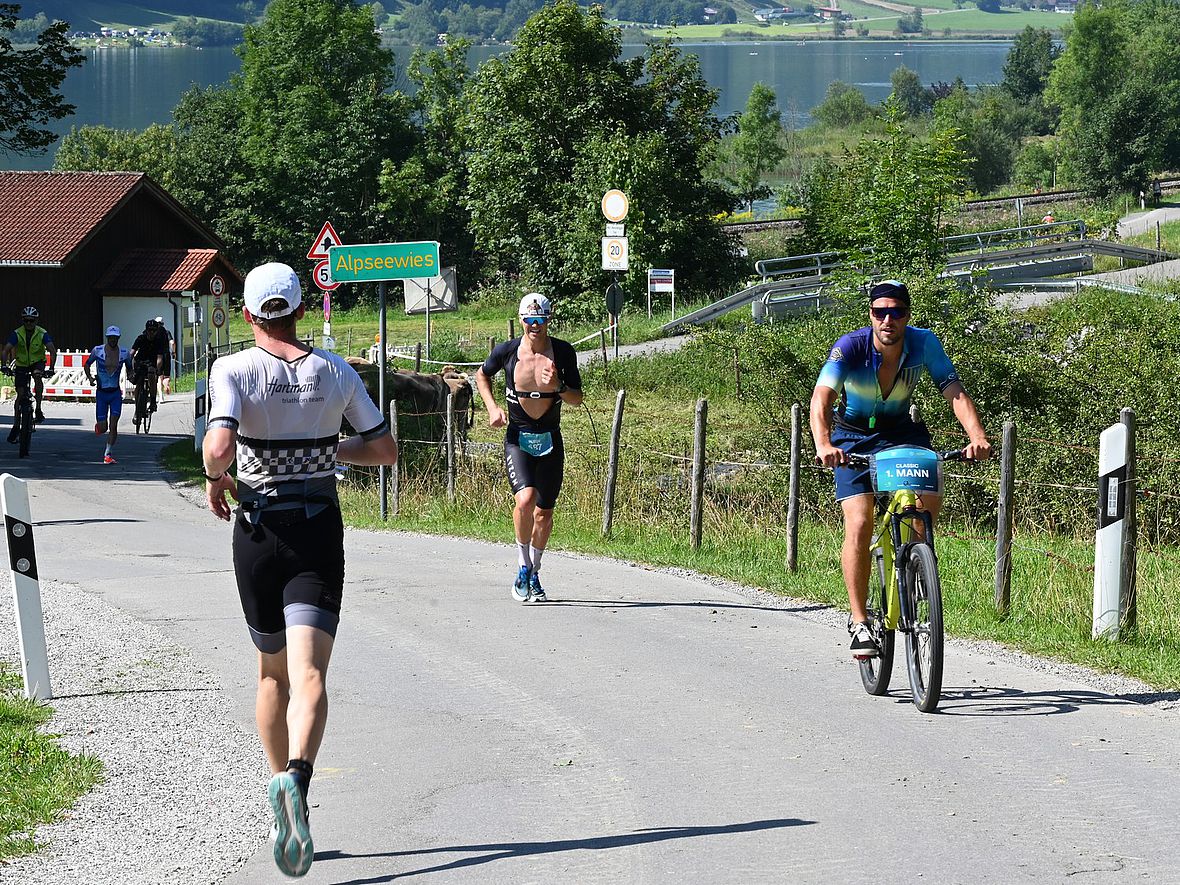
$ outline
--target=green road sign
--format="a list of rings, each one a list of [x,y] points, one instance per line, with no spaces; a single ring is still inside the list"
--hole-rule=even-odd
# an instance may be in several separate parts
[[[438,241],[331,246],[328,252],[328,266],[331,279],[338,283],[393,280],[436,276],[440,274]]]

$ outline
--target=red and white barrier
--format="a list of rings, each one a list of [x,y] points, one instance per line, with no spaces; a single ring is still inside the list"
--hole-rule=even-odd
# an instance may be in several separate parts
[[[83,365],[85,358],[89,355],[89,351],[79,351],[73,352],[59,351],[56,370],[51,376],[47,376],[44,382],[44,397],[49,398],[87,398],[92,399],[96,397],[97,388],[86,381]],[[134,388],[124,367],[121,377],[123,400],[130,401],[134,399]]]

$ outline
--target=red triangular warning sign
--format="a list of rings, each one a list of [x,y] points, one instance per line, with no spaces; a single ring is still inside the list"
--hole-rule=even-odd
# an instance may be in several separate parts
[[[325,222],[317,237],[313,242],[306,258],[312,260],[322,260],[329,258],[328,249],[333,246],[342,245],[342,241],[330,222]]]

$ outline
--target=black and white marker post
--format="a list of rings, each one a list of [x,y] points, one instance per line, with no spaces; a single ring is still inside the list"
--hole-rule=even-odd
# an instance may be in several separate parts
[[[1120,422],[1109,427],[1100,435],[1098,515],[1095,549],[1095,569],[1092,638],[1116,641],[1119,635],[1121,606],[1124,593],[1125,571],[1123,565],[1127,527],[1128,485],[1128,427]]]
[[[25,481],[7,473],[0,476],[0,506],[3,510],[13,587],[15,614],[26,698],[48,701],[52,696],[48,665],[44,626],[27,486]]]

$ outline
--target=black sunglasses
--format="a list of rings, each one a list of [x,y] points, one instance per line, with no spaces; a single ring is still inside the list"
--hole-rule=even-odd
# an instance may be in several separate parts
[[[888,317],[896,319],[906,319],[909,315],[909,309],[901,307],[874,307],[870,309],[873,317],[879,320],[883,320]]]

